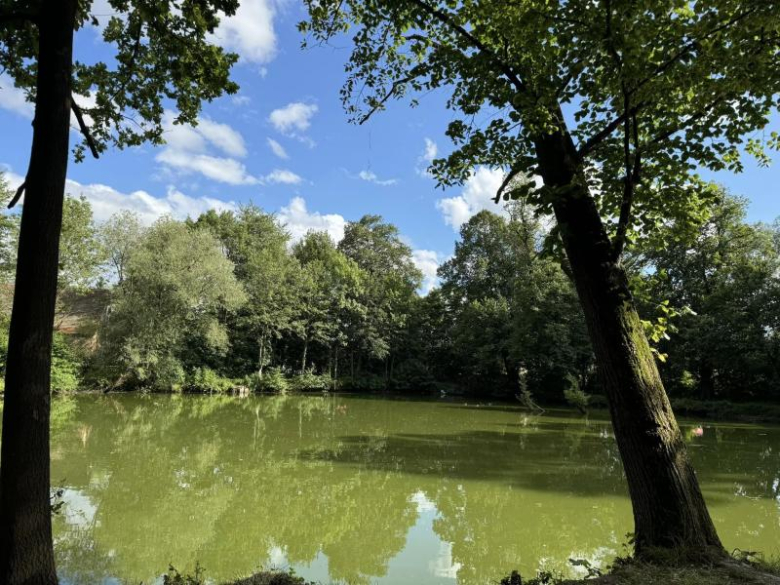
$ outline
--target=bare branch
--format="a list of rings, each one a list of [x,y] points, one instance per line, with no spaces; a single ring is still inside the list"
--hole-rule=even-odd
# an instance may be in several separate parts
[[[72,98],[71,103],[72,109],[75,115],[79,125],[81,133],[82,133],[92,154],[95,159],[99,159],[99,153],[95,142],[91,134],[89,129],[84,120],[82,110]]]

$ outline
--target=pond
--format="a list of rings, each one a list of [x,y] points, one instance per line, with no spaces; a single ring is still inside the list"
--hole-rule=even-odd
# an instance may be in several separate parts
[[[602,416],[583,417],[561,410],[535,416],[512,405],[356,397],[340,395],[236,398],[220,396],[83,395],[54,401],[52,419],[52,481],[65,503],[53,522],[58,569],[64,584],[151,583],[171,565],[191,571],[197,560],[215,581],[242,576],[261,568],[292,568],[305,578],[353,584],[445,584],[482,585],[493,583],[515,568],[530,576],[541,568],[573,575],[570,558],[605,564],[623,552],[632,523],[625,482],[610,425]],[[780,540],[780,428],[735,424],[682,422],[713,518],[726,547],[777,554]]]

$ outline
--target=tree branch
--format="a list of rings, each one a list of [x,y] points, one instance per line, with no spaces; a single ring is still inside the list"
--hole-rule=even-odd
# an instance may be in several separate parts
[[[657,135],[645,143],[648,146],[655,145],[667,139],[676,133],[688,127],[705,116],[719,103],[726,99],[726,95],[721,95],[715,99],[706,106],[693,114],[685,121],[677,126],[669,129]]]
[[[75,115],[81,131],[94,158],[99,159],[99,153],[95,142],[91,134],[89,129],[84,120],[82,111],[74,99],[71,99],[71,103],[72,109]]]
[[[504,191],[515,177],[522,172],[522,168],[515,167],[509,172],[502,182],[496,193],[492,200],[497,204],[500,203],[501,197]]]
[[[466,40],[475,48],[488,57],[497,65],[502,72],[516,88],[520,92],[525,92],[526,88],[523,82],[508,64],[466,29],[462,26],[454,22],[450,16],[441,10],[430,6],[422,0],[407,0],[451,29]]]
[[[617,262],[625,247],[628,230],[630,225],[633,201],[636,185],[640,182],[641,166],[641,155],[639,147],[639,136],[636,116],[634,115],[631,123],[627,122],[624,141],[626,172],[624,179],[624,188],[616,234],[613,240],[613,256]],[[634,153],[633,168],[630,164],[630,139],[628,138],[629,126],[633,128]]]
[[[605,127],[590,138],[586,140],[577,152],[578,156],[583,159],[591,152],[618,127],[625,122],[627,116],[632,116],[637,114],[640,108],[644,106],[644,102],[639,102],[628,111],[622,114],[608,123]]]
[[[635,93],[654,78],[663,73],[696,48],[701,42],[739,22],[757,10],[754,6],[753,8],[733,17],[720,25],[715,27],[700,37],[692,40],[687,43],[676,53],[658,66],[646,77],[639,81],[635,87],[631,90],[631,94]]]
[[[358,124],[361,125],[368,121],[374,113],[383,108],[389,99],[395,95],[397,91],[407,83],[412,81],[424,73],[428,68],[422,65],[418,65],[417,67],[413,68],[411,73],[405,77],[394,81],[390,88],[384,96],[374,104],[370,110],[359,119]]]
[[[25,191],[26,187],[26,178],[18,188],[14,196],[9,203],[7,207],[10,209],[14,207],[18,202],[21,198]]]

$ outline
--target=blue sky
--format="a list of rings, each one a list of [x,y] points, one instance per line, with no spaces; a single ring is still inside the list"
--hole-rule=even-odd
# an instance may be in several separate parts
[[[431,284],[437,264],[451,254],[460,223],[482,208],[496,208],[490,199],[501,180],[500,171],[482,168],[462,187],[441,191],[424,172],[427,160],[450,149],[444,131],[452,115],[443,109],[443,94],[426,95],[417,109],[399,101],[361,127],[349,124],[338,95],[344,79],[343,66],[350,53],[347,44],[302,50],[296,24],[305,15],[297,0],[243,0],[239,14],[221,27],[217,41],[242,56],[233,74],[241,89],[237,96],[223,98],[205,106],[199,127],[194,130],[177,127],[167,132],[168,146],[155,148],[150,146],[114,152],[70,166],[68,190],[72,195],[84,194],[92,202],[97,220],[103,220],[122,207],[136,210],[147,223],[164,214],[184,217],[197,214],[210,207],[231,208],[250,201],[280,215],[296,238],[309,229],[326,229],[338,239],[345,222],[373,212],[396,224],[415,252],[415,258]],[[0,164],[13,184],[26,169],[31,133],[31,108],[4,77],[0,79],[0,122],[8,139],[0,142]],[[708,175],[750,199],[749,220],[771,221],[780,214],[779,167],[760,168],[748,159],[745,173]],[[78,32],[76,55],[84,61],[106,57],[96,28]],[[95,0],[94,13],[103,16],[112,12],[104,0]]]

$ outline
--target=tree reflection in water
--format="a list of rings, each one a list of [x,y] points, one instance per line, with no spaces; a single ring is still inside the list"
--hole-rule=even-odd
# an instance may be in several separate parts
[[[529,575],[539,567],[570,572],[568,557],[608,562],[621,548],[632,521],[617,451],[606,421],[577,419],[563,412],[533,417],[511,406],[478,406],[444,402],[371,399],[338,396],[233,398],[129,395],[125,396],[82,396],[54,402],[52,478],[63,480],[65,507],[54,520],[59,572],[65,583],[96,583],[112,577],[126,582],[149,582],[171,564],[186,569],[199,560],[213,579],[228,579],[262,568],[289,564],[306,577],[356,584],[417,582],[474,585],[494,581],[514,567]],[[779,429],[718,424],[689,439],[713,514],[727,546],[760,551],[779,538],[778,473]]]

